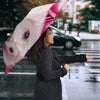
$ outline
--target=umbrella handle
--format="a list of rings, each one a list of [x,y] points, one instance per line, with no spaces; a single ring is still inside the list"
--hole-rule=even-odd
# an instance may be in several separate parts
[[[70,73],[70,69],[69,72],[69,79],[71,79]]]

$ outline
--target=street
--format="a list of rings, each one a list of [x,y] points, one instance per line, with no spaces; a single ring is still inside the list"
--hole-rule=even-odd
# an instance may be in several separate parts
[[[43,100],[46,98],[47,100],[54,99],[59,100],[57,99],[68,100],[100,100],[100,0],[1,0],[0,5],[0,100],[33,100],[35,88],[37,89],[36,94],[39,93],[39,95],[36,95],[36,100],[38,98],[42,100],[43,96]],[[43,46],[47,46],[54,50],[57,54],[62,56],[66,56],[65,59],[57,59],[57,55],[53,51],[48,49],[46,53],[46,48],[42,53]],[[74,56],[71,60],[66,58],[70,56]],[[59,77],[61,78],[61,84],[59,84]],[[38,85],[38,77],[41,81]],[[58,91],[62,92],[62,98]],[[48,81],[41,82],[46,79]],[[70,61],[74,62],[69,64]],[[80,54],[82,56],[76,56]],[[63,62],[67,61],[66,64]],[[80,62],[75,62],[76,61],[82,61]],[[59,76],[64,76],[63,78]],[[62,85],[62,90],[60,89]],[[44,87],[41,85],[45,85]],[[57,78],[57,80],[54,79]],[[86,54],[86,59],[85,57]],[[60,68],[61,65],[61,70]]]
[[[68,97],[69,98],[68,100],[100,100],[100,94],[99,96],[100,90],[100,45],[99,47],[100,41],[86,41],[88,40],[84,41],[83,40],[81,48],[79,50],[75,50],[73,51],[77,54],[86,54],[90,56],[92,56],[96,55],[96,58],[91,60],[88,60],[88,61],[84,63],[80,63],[70,64],[71,68],[70,73],[71,71],[70,75],[70,79],[69,80],[68,75],[64,77],[63,82],[64,85],[66,89],[66,91],[64,90],[63,89],[64,93],[64,100],[67,100],[66,98]]]
[[[78,63],[70,64],[71,69],[70,72],[70,80],[69,77],[69,72],[64,78],[60,79],[62,80],[63,94],[63,100],[100,100],[100,62],[100,40],[93,40],[83,39],[82,42],[82,46],[78,49],[70,51],[64,50],[60,48],[52,48],[60,55],[69,55],[82,54],[86,54],[90,56],[96,56],[96,58],[88,61],[84,63]],[[16,65],[12,71],[8,74],[7,78],[4,77],[4,71],[3,60],[2,47],[1,45],[3,44],[0,44],[0,100],[33,100],[32,98],[34,94],[34,88],[36,83],[36,79],[35,75],[36,71],[36,67],[28,64],[26,60],[27,60],[26,57]]]

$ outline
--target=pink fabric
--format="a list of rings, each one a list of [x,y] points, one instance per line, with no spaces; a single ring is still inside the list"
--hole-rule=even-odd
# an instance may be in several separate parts
[[[7,76],[8,72],[13,69],[14,66],[21,60],[22,60],[27,52],[38,39],[43,33],[51,23],[58,12],[61,8],[63,4],[64,3],[53,3],[55,4],[50,4],[38,7],[32,9],[28,14],[16,27],[13,33],[4,44],[3,47],[3,52],[4,64],[5,72],[5,76]]]
[[[46,17],[45,20],[44,26],[42,31],[41,34],[47,29],[48,26],[49,28],[49,24],[50,25],[57,14],[62,7],[64,3],[56,3],[52,6],[51,7],[48,12]]]

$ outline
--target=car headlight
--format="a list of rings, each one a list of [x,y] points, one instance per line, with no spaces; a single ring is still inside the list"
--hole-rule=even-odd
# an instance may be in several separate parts
[[[77,41],[81,41],[82,40],[78,37],[74,37]]]
[[[10,36],[12,34],[8,33],[7,32],[7,36]]]

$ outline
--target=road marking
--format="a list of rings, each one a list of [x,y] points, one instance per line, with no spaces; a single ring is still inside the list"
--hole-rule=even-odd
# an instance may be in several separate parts
[[[98,63],[94,64],[96,63],[92,63],[87,62],[83,63],[86,65],[84,66],[93,67],[100,67],[100,64]]]
[[[92,73],[96,73],[100,74],[100,69],[89,69],[89,72]]]
[[[36,73],[24,72],[10,72],[7,74],[12,75],[36,75]],[[4,72],[0,72],[0,75],[4,75],[6,73]]]
[[[87,48],[89,49],[85,48],[80,48],[77,50],[74,51],[99,51],[100,49],[94,49],[96,48],[91,49]]]
[[[100,81],[100,76],[97,76],[96,79],[99,83]]]
[[[100,56],[100,54],[94,53],[95,54],[87,53],[75,53],[78,55],[83,54],[87,54],[89,56]]]
[[[100,51],[100,50],[96,51],[75,51],[74,49],[74,52],[79,53],[98,53],[99,55]]]

